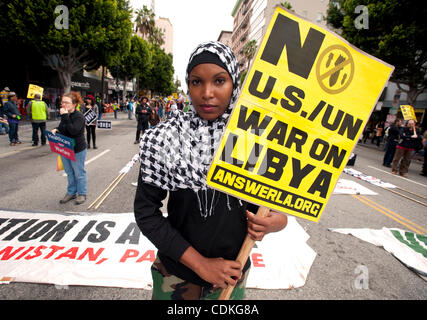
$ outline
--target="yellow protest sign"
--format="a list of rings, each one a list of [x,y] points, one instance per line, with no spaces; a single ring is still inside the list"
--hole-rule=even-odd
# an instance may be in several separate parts
[[[378,99],[394,68],[387,64],[357,49],[337,35],[281,8],[277,7],[243,86],[241,94],[234,108],[208,173],[208,186],[256,204],[313,221],[318,221],[342,171]]]
[[[44,88],[41,87],[36,85],[30,84],[28,88],[27,98],[32,99],[33,99],[35,94],[40,94],[40,96],[42,99],[43,95]]]
[[[178,99],[178,94],[176,93],[172,93],[174,99]]]
[[[402,114],[404,118],[404,120],[411,120],[417,121],[414,109],[412,106],[408,105],[402,105],[400,106]]]

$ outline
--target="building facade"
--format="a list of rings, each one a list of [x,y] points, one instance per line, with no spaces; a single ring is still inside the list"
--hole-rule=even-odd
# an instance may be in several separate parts
[[[168,54],[172,54],[173,56],[173,28],[172,24],[168,18],[167,18],[160,17],[155,20],[155,24],[157,28],[161,30],[164,36],[163,38],[164,40],[164,44],[160,47]]]
[[[237,56],[241,70],[247,65],[247,60],[243,54],[243,47],[248,41],[255,40],[259,46],[268,26],[275,9],[284,0],[237,0],[233,9],[232,14],[234,21],[232,37],[232,48]],[[294,12],[311,22],[324,26],[326,26],[326,22],[324,18],[329,4],[329,0],[289,0],[286,2],[290,3]]]
[[[218,41],[230,47],[230,48],[232,47],[232,43],[231,39],[232,35],[232,31],[226,31],[222,30],[217,40]]]

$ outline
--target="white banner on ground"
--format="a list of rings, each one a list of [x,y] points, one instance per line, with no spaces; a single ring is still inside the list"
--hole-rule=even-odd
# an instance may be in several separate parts
[[[150,267],[155,258],[157,250],[151,242],[142,235],[135,222],[133,213],[108,214],[64,214],[4,211],[0,211],[0,283],[10,281],[54,284],[59,285],[82,285],[150,289],[152,285]],[[303,286],[316,254],[306,243],[309,237],[293,217],[289,217],[289,224],[283,231],[266,236],[251,253],[253,263],[248,280],[248,287],[254,288],[279,289]],[[285,242],[293,245],[284,246]]]
[[[339,179],[337,183],[333,192],[333,194],[351,194],[370,195],[375,195],[379,194],[351,180],[343,179]]]
[[[346,234],[350,234],[360,239],[368,242],[377,246],[381,246],[393,255],[409,268],[414,271],[427,281],[427,236],[410,232],[395,228],[391,229],[383,227],[384,228],[378,230],[363,228],[362,229],[330,228],[330,231]]]
[[[125,173],[127,174],[134,165],[139,159],[139,154],[135,154],[131,160],[119,171],[120,174]]]
[[[363,174],[363,173],[354,169],[349,168],[345,168],[344,167],[343,172],[350,175],[374,185],[384,188],[396,188],[396,186],[392,184],[384,182],[381,180],[377,178]]]

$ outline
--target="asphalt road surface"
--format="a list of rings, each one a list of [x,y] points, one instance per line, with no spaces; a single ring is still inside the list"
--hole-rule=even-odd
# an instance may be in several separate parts
[[[368,299],[427,300],[427,286],[425,281],[385,250],[351,236],[328,231],[328,228],[398,228],[410,231],[409,227],[427,230],[426,207],[420,203],[365,182],[343,173],[342,178],[353,180],[378,193],[376,196],[369,196],[370,202],[364,201],[362,196],[342,195],[332,195],[318,224],[298,218],[299,223],[311,237],[307,243],[317,254],[309,273],[305,285],[299,288],[280,290],[267,290],[247,289],[245,299],[256,300],[291,300]],[[71,202],[61,206],[58,201],[64,196],[66,189],[66,178],[62,172],[56,172],[56,155],[51,152],[48,146],[31,147],[31,126],[22,125],[19,132],[23,144],[15,147],[9,147],[7,136],[0,136],[0,208],[28,211],[71,212],[86,212],[87,207],[117,176],[119,171],[138,151],[138,146],[134,144],[136,120],[128,120],[126,114],[120,113],[117,121],[108,113],[105,118],[112,121],[113,130],[97,130],[97,150],[90,149],[87,154],[88,198],[85,204],[78,206]],[[12,282],[0,286],[0,300],[23,299],[54,299],[69,300],[95,299],[144,300],[151,299],[151,290],[129,289],[108,287],[72,286],[62,287],[51,284],[21,283]],[[408,179],[391,175],[390,169],[381,166],[383,151],[369,143],[365,145],[358,145],[355,150],[357,157],[354,169],[396,185],[402,189],[412,192],[404,194],[421,202],[427,203],[427,178],[420,176],[421,162],[415,159],[411,163]],[[138,168],[136,164],[97,211],[108,213],[133,212],[133,201],[136,188],[131,183],[137,180]],[[361,266],[365,266],[368,273],[368,288],[361,288],[354,284]],[[53,128],[59,121],[49,121],[48,129]],[[423,196],[417,198],[413,193]]]

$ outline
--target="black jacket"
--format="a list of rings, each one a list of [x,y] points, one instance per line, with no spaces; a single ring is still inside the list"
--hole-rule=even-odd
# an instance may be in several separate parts
[[[61,120],[57,128],[59,132],[63,135],[74,139],[75,143],[74,152],[77,153],[83,151],[86,147],[86,143],[84,135],[85,127],[85,122],[83,114],[79,111],[75,110],[73,113],[69,113],[61,115]]]
[[[201,255],[210,258],[220,257],[230,260],[236,259],[247,233],[246,209],[256,214],[258,207],[232,197],[220,192],[215,190],[215,197],[213,190],[208,190],[207,199],[207,207],[211,206],[213,198],[214,209],[212,215],[205,218],[200,213],[199,201],[195,191],[188,189],[182,189],[170,192],[167,207],[168,216],[163,218],[160,208],[167,195],[167,191],[142,182],[139,178],[134,204],[135,219],[141,231],[158,249],[158,256],[169,273],[200,286],[211,286],[190,269],[179,262],[180,257],[191,244]],[[250,259],[248,259],[243,270],[246,271],[250,265]],[[199,198],[204,197],[204,191],[199,191]]]
[[[151,111],[151,109],[147,104],[145,105],[138,104],[137,109],[136,107],[135,112],[138,121],[138,125],[140,123],[146,122],[148,123]],[[144,109],[146,112],[145,114],[143,111]]]
[[[417,138],[412,138],[412,137],[414,133],[409,127],[404,127],[401,132],[400,136],[401,140],[398,145],[399,146],[408,149],[414,149],[414,150],[418,149],[417,146],[422,138],[419,131],[416,128]]]

